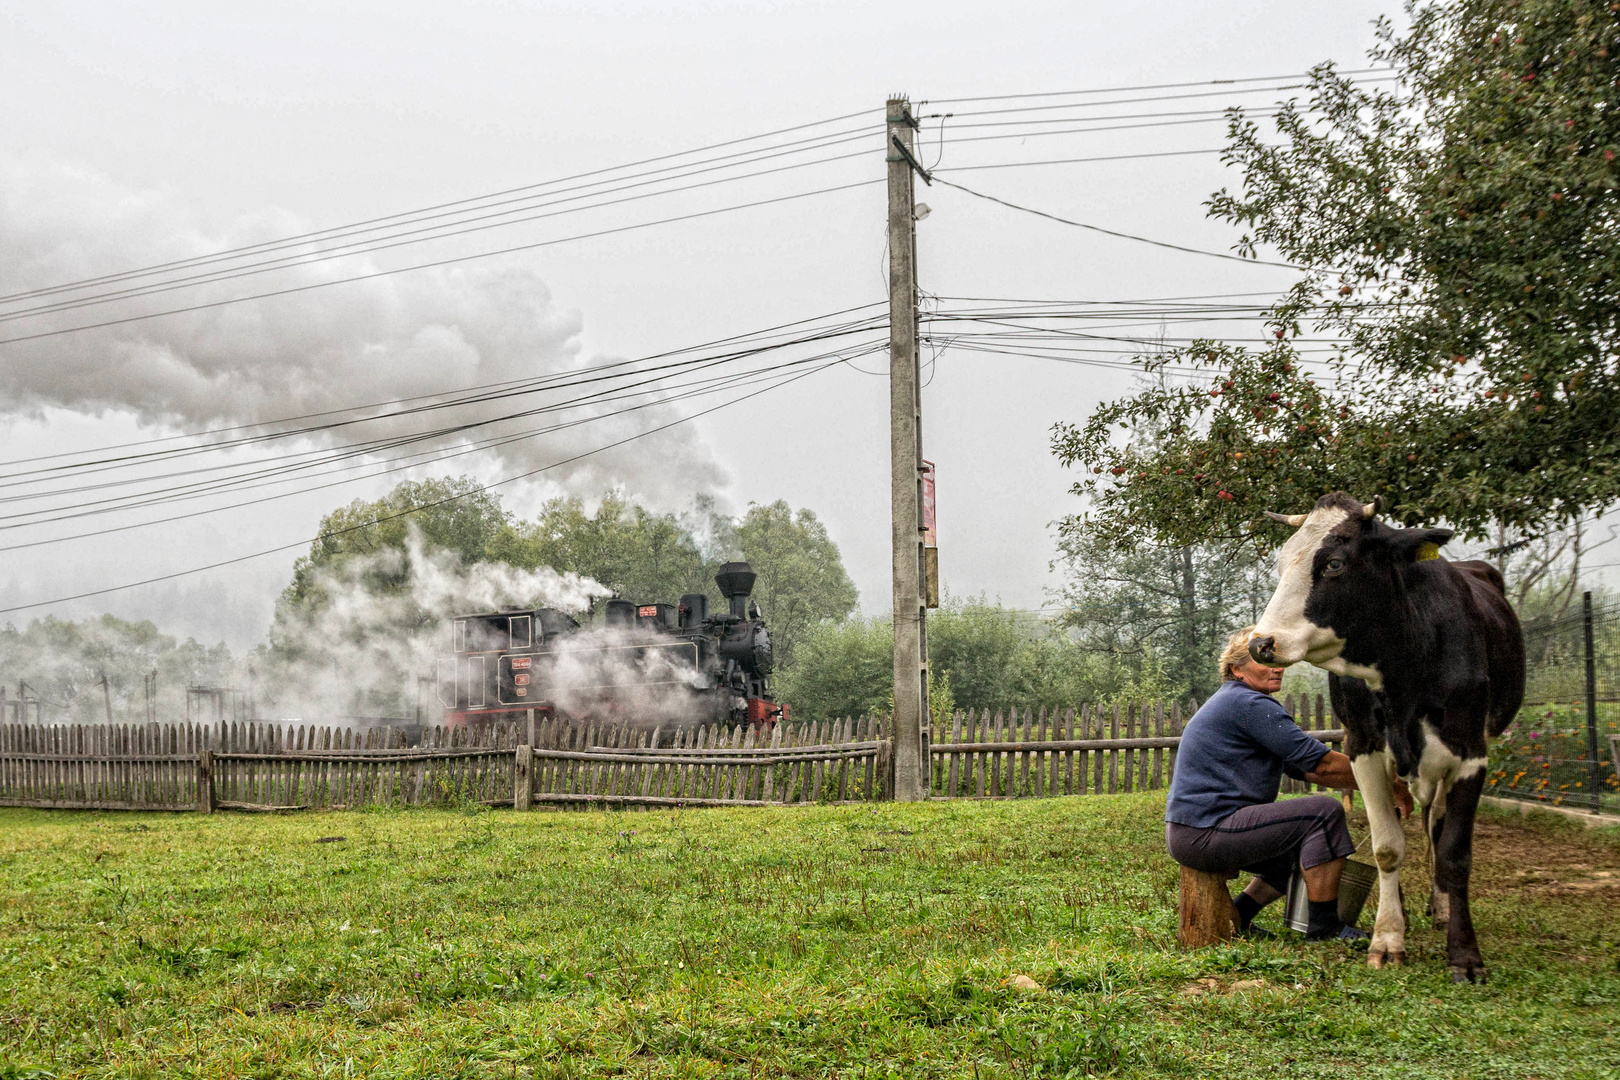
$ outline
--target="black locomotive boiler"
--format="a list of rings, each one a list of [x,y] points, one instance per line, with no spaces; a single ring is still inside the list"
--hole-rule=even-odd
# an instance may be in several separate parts
[[[437,689],[450,727],[525,716],[530,709],[576,719],[605,719],[671,727],[720,721],[731,723],[771,723],[783,715],[769,688],[773,662],[770,637],[758,604],[749,599],[757,576],[747,562],[727,562],[715,577],[728,610],[710,614],[705,593],[684,594],[677,605],[662,603],[636,604],[618,597],[607,601],[600,626],[584,627],[567,614],[552,608],[520,609],[456,616],[451,621],[452,655],[438,660]]]

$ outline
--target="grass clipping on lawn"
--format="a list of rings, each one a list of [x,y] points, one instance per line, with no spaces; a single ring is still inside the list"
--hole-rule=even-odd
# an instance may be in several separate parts
[[[1162,794],[1015,802],[605,813],[415,810],[272,816],[0,812],[0,1077],[726,1077],[1344,1076],[1597,1077],[1620,1071],[1620,836],[1487,814],[1476,847],[1476,920],[1492,980],[1482,988],[1449,984],[1442,941],[1423,915],[1425,849],[1411,832],[1409,968],[1376,972],[1340,945],[1242,943],[1186,954],[1175,946],[1177,873],[1163,849]]]

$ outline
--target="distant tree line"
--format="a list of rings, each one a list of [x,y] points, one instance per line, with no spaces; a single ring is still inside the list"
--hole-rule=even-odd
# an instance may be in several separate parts
[[[10,625],[0,630],[0,679],[4,679],[7,699],[15,700],[26,681],[28,698],[42,701],[42,717],[49,722],[95,723],[110,718],[119,724],[145,720],[147,679],[154,676],[158,719],[171,722],[184,716],[186,686],[228,684],[235,675],[237,660],[223,643],[210,646],[164,634],[151,621],[131,622],[107,615],[76,622],[47,617],[31,621],[23,630]]]

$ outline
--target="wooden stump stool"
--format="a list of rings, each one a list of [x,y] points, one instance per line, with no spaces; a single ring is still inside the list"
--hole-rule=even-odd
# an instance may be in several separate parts
[[[1237,914],[1226,883],[1236,877],[1236,873],[1206,872],[1193,870],[1183,866],[1181,872],[1179,941],[1183,947],[1189,949],[1204,947],[1234,937],[1237,925]]]

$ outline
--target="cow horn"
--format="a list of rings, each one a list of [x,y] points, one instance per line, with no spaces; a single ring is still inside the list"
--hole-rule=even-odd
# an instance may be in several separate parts
[[[1264,515],[1274,521],[1295,527],[1303,525],[1307,518],[1307,514],[1296,514],[1288,515],[1267,510]]]
[[[1372,518],[1382,509],[1382,500],[1381,496],[1376,496],[1372,502],[1362,504],[1362,513],[1364,518]]]

